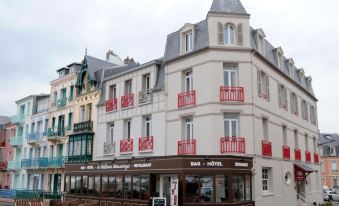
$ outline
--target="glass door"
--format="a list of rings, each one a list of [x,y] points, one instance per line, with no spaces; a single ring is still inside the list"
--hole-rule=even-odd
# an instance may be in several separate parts
[[[235,87],[237,84],[237,71],[235,66],[226,66],[224,69],[224,86],[231,87]]]

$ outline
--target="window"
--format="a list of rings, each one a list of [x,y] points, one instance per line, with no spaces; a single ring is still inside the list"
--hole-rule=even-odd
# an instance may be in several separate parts
[[[85,195],[88,193],[89,188],[88,185],[89,187],[88,182],[88,176],[83,176],[83,183],[82,188],[84,196]]]
[[[57,102],[57,91],[54,91],[53,95],[53,99],[52,106],[56,106]]]
[[[244,201],[245,199],[245,185],[244,176],[234,175],[232,177],[232,186],[233,198],[233,202],[237,202]]]
[[[267,192],[270,191],[271,181],[271,168],[262,168],[262,190],[263,192]]]
[[[152,136],[152,121],[151,116],[147,116],[145,117],[144,118],[144,136],[147,137]]]
[[[65,176],[65,192],[69,193],[70,191],[70,176]]]
[[[125,127],[125,138],[128,140],[130,140],[131,136],[131,120],[129,119],[127,120],[125,120],[125,125],[124,123]]]
[[[228,176],[222,175],[216,175],[216,181],[215,179],[216,188],[216,192],[215,190],[216,196],[216,201],[217,203],[228,202],[229,197],[228,184]]]
[[[330,152],[330,156],[335,156],[336,154],[336,150],[335,146],[329,146]]]
[[[150,74],[145,74],[147,75],[143,75],[142,80],[142,90],[144,91],[148,91],[150,88]]]
[[[74,85],[71,85],[70,88],[69,101],[72,101],[74,96]]]
[[[185,192],[186,196],[185,198],[185,202],[214,202],[213,200],[214,195],[213,176],[192,175],[186,175],[185,178]]]
[[[313,137],[313,149],[314,153],[317,153],[317,148],[316,137]]]
[[[81,105],[80,108],[79,121],[82,122],[85,120],[85,105]]]
[[[110,85],[109,88],[109,96],[108,94],[109,98],[107,99],[115,99],[116,97],[116,85]]]
[[[109,126],[108,129],[108,133],[106,137],[106,142],[109,143],[113,143],[114,141],[114,129],[115,125],[113,121],[112,123],[109,123],[108,126]]]
[[[193,139],[193,117],[191,116],[184,118],[185,130],[185,138],[186,140],[190,140]]]
[[[264,140],[268,140],[269,139],[268,136],[268,119],[267,118],[263,118],[262,120],[263,130],[263,138]]]
[[[224,136],[227,137],[237,137],[238,135],[238,114],[226,113],[224,115]]]
[[[125,94],[124,92],[125,95],[132,94],[132,80],[128,80],[126,81],[125,82]]]
[[[224,28],[224,42],[225,44],[234,45],[235,43],[235,28],[234,26],[230,24],[226,24]]]
[[[302,117],[304,120],[308,121],[308,106],[305,100],[302,100],[301,105],[301,109]]]
[[[260,70],[258,70],[258,75],[257,73],[258,81],[258,93],[259,97],[261,97],[268,100],[270,99],[269,81],[269,79],[268,75],[264,72]]]
[[[294,130],[294,138],[295,144],[295,148],[298,148],[299,146],[298,134],[298,130]]]
[[[68,115],[68,129],[71,129],[72,127],[72,113],[71,111]]]
[[[287,138],[287,126],[283,125],[282,127],[283,139],[283,145],[287,146],[288,145]]]
[[[309,145],[308,140],[308,136],[309,135],[305,134],[305,147],[306,151],[309,151]]]
[[[189,33],[184,34],[185,42],[185,52],[189,52],[192,51],[193,47],[193,35],[192,31],[187,32]]]
[[[331,166],[332,172],[336,172],[337,170],[337,165],[336,160],[332,160],[331,162]]]
[[[336,188],[337,186],[337,176],[333,176],[333,188]]]
[[[237,86],[237,71],[236,66],[224,66],[224,86],[233,87]]]
[[[296,94],[292,92],[290,94],[291,113],[297,115],[298,115],[298,99]]]
[[[101,181],[101,177],[98,175],[96,177],[95,175],[94,184],[94,194],[95,196],[99,196],[100,194],[100,190],[101,184],[100,186]]]
[[[108,195],[108,176],[102,176],[101,192],[102,196],[107,197]]]
[[[310,106],[310,120],[313,125],[316,125],[316,116],[315,107],[314,106]]]
[[[71,181],[70,188],[71,194],[74,194],[75,192],[76,181],[75,176],[71,176]],[[52,179],[52,174],[50,174],[49,181],[50,179],[50,183],[51,183]],[[52,184],[48,184],[51,186]]]
[[[264,36],[263,36],[259,34],[258,37],[258,47],[259,51],[263,56],[265,53],[265,43]]]
[[[88,117],[87,120],[91,120],[92,116],[92,104],[87,104],[88,113],[87,116]]]
[[[29,101],[27,108],[27,116],[31,115],[30,114],[30,106],[31,106]]]
[[[54,157],[54,145],[50,145],[49,156],[50,157]]]
[[[185,73],[185,92],[189,92],[193,90],[193,82],[192,75],[192,71],[189,71]]]
[[[278,97],[279,107],[284,108],[286,110],[288,109],[287,94],[287,90],[285,86],[281,84],[278,84]]]
[[[132,179],[130,175],[125,175],[124,188],[124,199],[131,199],[132,197],[132,185],[131,180],[132,182],[131,178]]]

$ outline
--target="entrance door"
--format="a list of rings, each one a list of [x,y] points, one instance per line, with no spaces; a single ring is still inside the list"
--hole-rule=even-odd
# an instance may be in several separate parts
[[[169,176],[162,176],[162,184],[163,182],[162,189],[162,197],[166,198],[166,205],[169,206],[170,206],[171,200],[171,177]]]
[[[56,174],[55,173],[54,178],[53,193],[60,193],[61,191],[61,174]]]
[[[178,176],[176,175],[162,175],[161,174],[160,179],[159,190],[160,188],[159,195],[161,197],[166,198],[166,206],[176,206],[180,205],[178,203]]]
[[[297,181],[297,194],[301,195],[304,199],[305,197],[305,181]]]
[[[58,144],[57,147],[57,157],[62,157],[63,151],[63,144]]]

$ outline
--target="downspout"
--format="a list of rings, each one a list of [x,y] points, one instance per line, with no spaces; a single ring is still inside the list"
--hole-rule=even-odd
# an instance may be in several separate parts
[[[255,169],[256,155],[255,137],[255,126],[254,119],[255,121],[254,108],[254,87],[253,76],[254,78],[253,69],[253,55],[255,52],[253,49],[251,52],[251,61],[250,59],[251,65],[251,76],[252,94],[252,121],[253,139],[253,168],[252,172],[253,176],[253,181],[255,181],[255,179],[254,177],[256,173]],[[252,191],[253,195],[252,200],[255,201],[256,195],[255,196],[255,182],[253,182],[254,184],[252,184],[253,186]]]

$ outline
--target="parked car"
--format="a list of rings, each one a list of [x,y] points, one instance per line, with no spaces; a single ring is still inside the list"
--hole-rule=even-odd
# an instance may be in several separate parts
[[[332,201],[333,200],[332,195],[331,193],[334,191],[328,190],[330,189],[326,186],[323,186],[323,197],[324,201]]]

